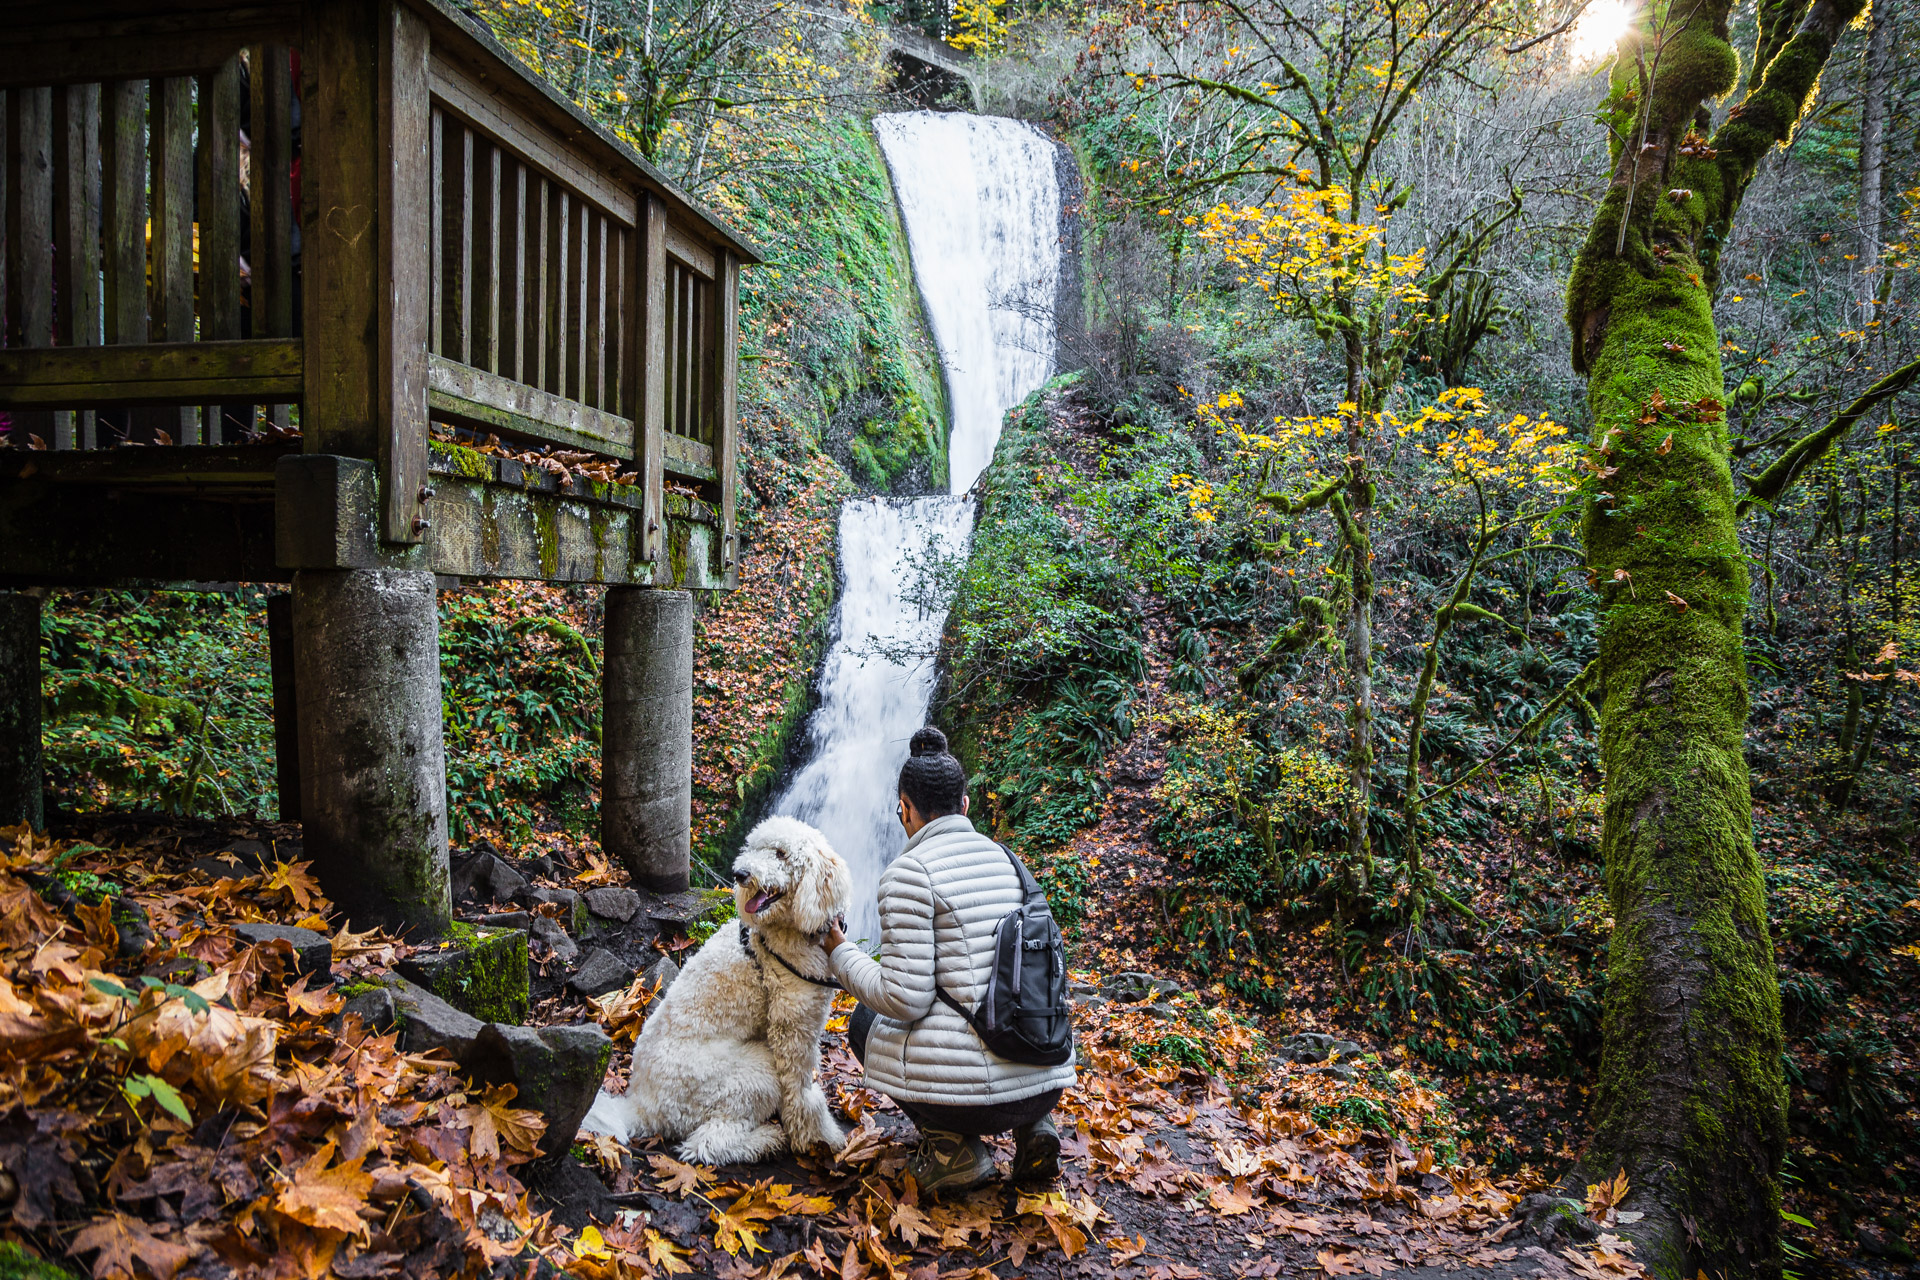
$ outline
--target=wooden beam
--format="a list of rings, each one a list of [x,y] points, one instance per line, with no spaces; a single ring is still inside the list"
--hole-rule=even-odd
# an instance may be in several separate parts
[[[16,35],[0,65],[0,85],[58,85],[132,79],[188,78],[215,71],[245,45],[276,39],[283,41],[298,27],[298,7],[286,4],[278,13],[265,14],[257,8],[251,13],[183,15],[190,26],[174,21],[168,30],[102,32],[97,24],[64,37],[33,38]],[[164,22],[165,14],[155,5],[156,17]]]
[[[706,246],[687,234],[678,227],[669,223],[667,231],[667,251],[697,274],[707,280],[715,280],[717,270],[715,256]]]
[[[0,351],[0,410],[198,403],[222,400],[299,401],[303,390],[303,342],[298,339],[255,339],[247,340],[13,350]]]
[[[718,479],[719,473],[714,463],[715,456],[713,448],[687,437],[668,433],[664,439],[664,462],[667,473],[712,483]]]
[[[494,374],[434,356],[429,359],[428,402],[433,409],[463,423],[508,431],[572,448],[582,448],[624,459],[633,457],[634,427],[633,421]]]

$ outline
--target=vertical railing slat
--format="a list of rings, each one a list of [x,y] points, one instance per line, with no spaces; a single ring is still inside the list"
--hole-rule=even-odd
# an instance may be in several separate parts
[[[240,180],[239,176],[240,64],[236,55],[217,71],[199,78],[197,158],[199,255],[198,290],[200,316],[199,337],[203,340],[235,339],[241,336],[240,297]],[[224,442],[226,435],[223,405],[206,406],[206,439],[211,445]]]
[[[193,160],[193,80],[188,77],[170,77],[153,81],[150,109],[151,157],[151,237],[152,341],[176,343],[195,341],[193,242],[194,165]],[[178,444],[197,444],[201,441],[200,412],[196,407],[179,406],[143,415]]]
[[[525,167],[503,155],[503,179],[499,217],[499,251],[494,263],[500,286],[495,309],[498,317],[499,355],[498,372],[507,377],[522,381],[521,336],[524,328],[526,253],[525,231],[527,175]]]
[[[249,244],[251,333],[256,337],[291,337],[294,332],[294,304],[292,239],[295,222],[291,191],[293,90],[290,49],[283,44],[256,45],[250,53],[250,240]],[[265,428],[284,430],[290,426],[290,405],[264,406]]]
[[[584,341],[585,363],[582,400],[593,407],[605,407],[603,343],[606,312],[606,220],[594,211],[587,221],[587,253],[585,335]]]
[[[546,260],[545,264],[547,301],[544,389],[556,395],[564,394],[567,380],[568,328],[568,297],[572,275],[569,266],[570,193],[557,184],[547,184],[549,203]]]
[[[45,347],[52,342],[53,256],[52,89],[26,88],[11,90],[6,121],[6,271],[5,346]],[[46,444],[53,433],[53,413],[46,411],[16,411],[11,414],[13,430],[37,436]]]
[[[429,129],[430,179],[429,273],[431,280],[431,296],[429,301],[430,351],[443,356],[448,353],[444,319],[449,304],[445,249],[446,239],[445,179],[446,167],[444,145],[447,123],[442,113],[436,109],[432,113]]]
[[[499,332],[497,323],[499,242],[498,231],[501,151],[483,138],[475,137],[470,267],[471,285],[469,363],[494,373],[498,367]]]
[[[524,282],[526,320],[522,335],[522,369],[519,381],[535,387],[545,387],[547,364],[548,280],[550,269],[550,247],[548,241],[550,202],[549,184],[545,179],[529,173],[526,196],[527,219],[524,235],[527,270]]]
[[[101,342],[100,227],[100,85],[70,85],[55,91],[53,102],[53,216],[56,253],[56,292],[55,341],[61,346],[94,346]],[[57,414],[55,447],[92,449],[96,446],[94,410],[84,409]]]
[[[473,138],[471,131],[454,119],[444,118],[442,211],[444,240],[443,314],[444,342],[440,353],[455,361],[469,362],[470,307],[472,270]]]
[[[107,344],[136,344],[147,342],[149,332],[146,259],[147,189],[146,103],[148,88],[146,81],[122,81],[108,84],[103,93],[102,156],[104,337]]]
[[[629,232],[618,224],[609,224],[609,241],[607,331],[605,342],[607,369],[606,405],[615,413],[630,418],[635,416],[630,400],[629,359],[629,308],[633,294],[629,277]]]

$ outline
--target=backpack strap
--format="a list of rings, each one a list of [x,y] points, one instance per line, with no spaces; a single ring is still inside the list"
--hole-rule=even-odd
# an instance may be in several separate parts
[[[1004,853],[1012,865],[1020,882],[1024,898],[1023,907],[1031,907],[1036,897],[1045,902],[1044,890],[1022,861],[1005,846],[996,842],[996,846]],[[976,1013],[968,1010],[937,981],[937,943],[934,949],[936,974],[935,992],[936,998],[960,1015],[974,1032],[984,1041],[987,1036]]]

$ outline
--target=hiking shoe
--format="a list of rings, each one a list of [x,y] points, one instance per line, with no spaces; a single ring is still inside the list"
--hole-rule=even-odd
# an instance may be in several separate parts
[[[994,1166],[991,1154],[979,1139],[948,1132],[928,1130],[915,1153],[909,1160],[908,1168],[921,1192],[931,1194],[967,1192],[988,1180],[993,1174]]]
[[[1060,1173],[1060,1138],[1050,1118],[1044,1117],[1032,1124],[1014,1129],[1015,1149],[1012,1165],[1012,1180],[1017,1183],[1049,1183],[1057,1179]]]

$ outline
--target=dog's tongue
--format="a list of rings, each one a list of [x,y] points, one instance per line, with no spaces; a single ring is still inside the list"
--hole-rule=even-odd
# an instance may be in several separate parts
[[[767,906],[772,898],[771,894],[764,890],[751,897],[745,906],[746,914],[757,914]]]

